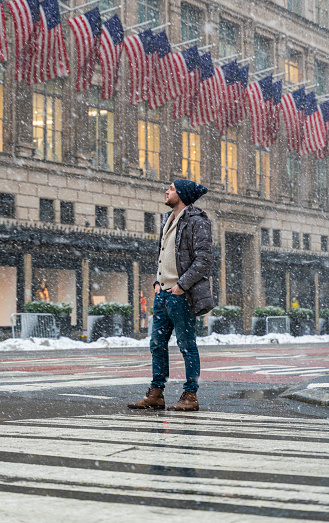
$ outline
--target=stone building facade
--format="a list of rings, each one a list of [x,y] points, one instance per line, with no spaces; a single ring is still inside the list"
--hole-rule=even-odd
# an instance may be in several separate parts
[[[14,45],[12,20],[6,9],[10,59],[1,69],[0,102],[0,327],[10,326],[10,313],[23,310],[24,302],[34,299],[42,282],[47,286],[52,301],[70,301],[73,306],[72,324],[85,329],[88,305],[102,300],[128,302],[135,306],[134,323],[136,332],[143,326],[140,317],[140,296],[146,296],[148,311],[152,304],[152,282],[156,270],[157,244],[165,190],[173,179],[184,176],[201,182],[210,189],[200,203],[212,220],[215,255],[212,278],[215,301],[222,304],[237,304],[243,306],[245,330],[250,330],[252,312],[256,306],[268,304],[289,308],[292,296],[296,296],[301,306],[313,308],[318,319],[319,308],[329,305],[328,206],[328,160],[316,160],[312,154],[301,159],[288,152],[283,121],[277,143],[268,151],[254,146],[251,139],[250,117],[222,137],[213,123],[194,130],[187,119],[173,120],[171,102],[153,112],[143,104],[132,106],[129,102],[129,71],[126,57],[123,52],[117,91],[113,100],[107,102],[101,99],[101,70],[97,67],[91,90],[81,93],[76,92],[76,52],[73,37],[65,21],[63,25],[72,74],[66,78],[32,86],[16,82],[14,76]],[[327,4],[319,0],[241,1],[121,0],[100,0],[101,11],[119,5],[117,12],[126,28],[151,19],[150,27],[170,23],[166,29],[172,45],[192,39],[201,47],[212,44],[212,58],[226,63],[233,54],[241,60],[253,57],[250,67],[252,73],[273,67],[274,74],[282,73],[285,88],[304,81],[315,84],[319,96],[329,93],[328,17]],[[68,10],[79,4],[72,0],[62,5],[62,20],[79,13]]]

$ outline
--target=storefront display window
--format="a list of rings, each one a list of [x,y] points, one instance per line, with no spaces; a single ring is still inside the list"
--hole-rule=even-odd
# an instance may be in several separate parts
[[[16,267],[4,266],[0,266],[0,327],[7,327],[11,325],[10,318],[12,313],[16,313],[17,306],[16,303],[17,275],[17,271]]]
[[[90,277],[91,301],[93,305],[106,302],[111,302],[128,303],[128,274],[123,272],[103,272],[98,269],[91,272]]]
[[[72,325],[76,325],[77,321],[76,308],[76,270],[68,270],[48,268],[36,268],[34,272],[34,299],[55,302],[68,302],[73,308],[71,319]]]
[[[141,328],[147,328],[148,315],[151,315],[151,307],[153,307],[154,295],[155,291],[153,285],[156,275],[147,273],[141,273],[140,276],[140,324]]]

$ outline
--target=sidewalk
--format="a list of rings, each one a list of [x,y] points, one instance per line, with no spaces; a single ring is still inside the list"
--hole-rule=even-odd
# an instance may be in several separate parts
[[[328,372],[321,376],[315,377],[307,381],[291,387],[284,392],[280,395],[281,397],[303,402],[316,404],[325,406],[329,406],[329,368]]]

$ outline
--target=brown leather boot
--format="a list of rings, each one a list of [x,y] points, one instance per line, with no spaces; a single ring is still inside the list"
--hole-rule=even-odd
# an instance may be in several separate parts
[[[199,409],[199,404],[198,402],[196,393],[191,392],[187,391],[184,391],[181,396],[178,402],[174,405],[168,407],[168,410],[181,411],[198,411]]]
[[[133,403],[128,404],[127,407],[131,409],[145,409],[150,408],[160,410],[165,409],[165,402],[163,394],[163,390],[159,388],[152,388],[150,387],[146,393],[145,397],[140,401]]]

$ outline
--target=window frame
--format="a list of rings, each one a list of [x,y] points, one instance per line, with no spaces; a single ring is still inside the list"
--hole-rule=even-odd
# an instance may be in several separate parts
[[[302,0],[287,0],[287,10],[292,13],[296,14],[300,16],[302,15],[302,8],[303,10]]]
[[[291,200],[296,203],[299,203],[300,193],[298,180],[301,175],[301,158],[297,155],[296,151],[292,151],[287,153],[287,181],[289,185],[288,189],[289,191],[289,196]],[[294,168],[298,165],[298,169]],[[293,169],[290,168],[293,166]]]
[[[160,179],[160,159],[161,137],[161,118],[160,109],[150,110],[146,101],[142,104],[139,104],[138,111],[138,142],[139,162],[139,166],[143,173],[143,177],[149,177],[157,179]],[[158,147],[158,151],[150,149],[150,143],[153,142],[154,148]],[[145,149],[140,146],[143,144],[145,145]],[[157,160],[155,166],[153,160]],[[141,132],[144,125],[143,133]]]
[[[255,33],[254,38],[254,68],[255,72],[267,69],[272,66],[273,62],[272,40],[259,33]],[[257,56],[257,47],[256,43],[263,45],[268,48],[266,49],[259,50],[259,54]]]
[[[54,199],[46,198],[40,198],[39,201],[39,221],[43,222],[44,223],[55,223],[55,210],[54,205],[55,201]],[[50,203],[51,201],[51,205],[52,213],[51,211],[52,216],[51,219],[46,219],[42,218],[42,215],[41,215],[44,210],[42,210],[42,202],[46,202]]]
[[[145,22],[150,19],[155,19],[155,21],[148,25],[149,28],[159,26],[162,18],[161,13],[161,4],[160,0],[137,0],[137,23],[139,24]],[[154,14],[148,14],[149,11],[156,13]],[[159,4],[155,7],[155,3]]]
[[[113,229],[122,231],[126,230],[126,210],[122,208],[113,208]],[[117,220],[118,216],[115,215],[118,214],[120,215],[120,220],[122,220],[122,226],[118,227],[115,222]]]
[[[237,53],[239,47],[238,38],[239,29],[239,25],[235,23],[225,19],[221,19],[219,22],[219,49],[218,53],[219,58],[223,58]],[[235,35],[233,36],[229,35],[230,29]],[[232,38],[232,45],[230,42],[230,38]]]
[[[181,2],[181,41],[188,41],[197,38],[193,45],[199,45],[201,42],[201,28],[202,20],[201,22],[202,13],[202,9],[198,8],[193,4],[183,1],[185,2]],[[197,15],[198,21],[191,21],[190,19],[192,12]],[[187,19],[183,19],[183,12],[186,8]]]
[[[292,234],[292,248],[297,250],[300,249],[300,233],[296,231],[293,231]]]
[[[256,189],[258,190],[261,197],[267,200],[271,200],[271,173],[270,158],[270,154],[269,150],[263,148],[259,145],[256,149],[255,157],[256,165]],[[264,170],[264,165],[263,158],[265,161],[265,173]]]
[[[56,78],[46,82],[34,84],[32,96],[33,102],[33,116],[32,123],[33,143],[35,144],[39,138],[35,133],[38,129],[43,129],[42,136],[43,150],[40,151],[40,155],[36,154],[37,148],[35,146],[34,158],[43,161],[51,161],[57,163],[62,163],[63,159],[63,92],[64,82],[63,78]],[[43,97],[43,116],[43,125],[34,125],[34,118],[39,116],[36,109],[34,110],[36,99],[36,108],[38,97]],[[56,102],[58,99],[61,103],[60,107],[61,111],[60,120],[60,130],[56,128],[57,122],[56,117]],[[48,154],[48,134],[51,134],[52,144],[52,153],[49,159]],[[57,156],[56,150],[57,136],[60,135],[60,145],[59,147],[60,157],[57,161],[54,157]],[[51,107],[52,121],[51,127],[48,127],[48,108]],[[56,84],[60,86],[61,95],[49,89]]]
[[[281,230],[275,229],[273,229],[273,232],[272,243],[274,247],[281,247]]]
[[[155,213],[149,212],[144,212],[144,232],[148,234],[155,234],[156,232]]]
[[[316,12],[315,22],[321,27],[328,28],[329,17],[328,14],[329,14],[328,7],[328,0],[316,0],[315,3],[315,14]],[[326,9],[321,8],[321,2],[324,2],[326,5]],[[325,23],[323,25],[321,18],[322,18],[321,14],[324,14]]]
[[[270,246],[270,232],[268,228],[261,228],[261,245],[264,246]]]
[[[88,96],[88,141],[90,149],[90,165],[96,170],[103,170],[109,172],[114,172],[115,150],[115,103],[113,98],[110,100],[102,100],[102,91],[100,86],[93,86],[89,89]],[[110,139],[102,140],[102,121],[101,117],[104,110],[107,114],[107,136],[112,135],[113,142]],[[96,117],[96,135],[93,140],[91,136],[92,126],[91,116]],[[102,153],[104,144],[105,144],[106,156],[106,163],[103,166],[101,153]],[[109,117],[111,114],[112,129],[109,128]],[[92,98],[96,92],[97,101],[95,102]],[[93,116],[91,113],[92,109],[98,113]],[[112,155],[110,159],[109,151],[112,151]],[[95,144],[95,148],[91,146]]]
[[[324,235],[321,235],[321,251],[324,252],[328,252],[328,236]]]
[[[226,194],[238,194],[238,128],[236,127],[227,128],[227,132],[221,136],[221,181],[223,189]],[[228,164],[228,159],[230,156],[228,152],[230,145],[233,151],[232,155],[233,162],[231,168]],[[225,166],[223,166],[223,157],[225,154]],[[230,135],[235,132],[235,136],[232,138]]]
[[[60,201],[60,223],[63,225],[74,225],[75,223],[75,215],[74,202],[68,201]]]
[[[328,63],[319,60],[315,60],[314,63],[314,83],[319,85],[315,86],[315,91],[317,95],[321,95],[326,94],[327,88]]]
[[[303,233],[303,250],[311,250],[311,237],[310,233]]]
[[[0,218],[3,218],[14,219],[16,215],[15,194],[3,192],[1,192],[0,195]],[[6,212],[6,207],[7,205],[8,212]]]
[[[189,118],[183,116],[182,123],[182,177],[200,183],[201,181],[201,132],[200,127],[192,127]],[[193,146],[195,149],[195,158],[192,157]],[[187,148],[185,152],[184,148],[186,144]],[[187,155],[184,155],[186,151]]]
[[[108,228],[108,208],[107,206],[95,205],[95,227],[102,228]],[[104,213],[104,214],[101,213],[105,212]]]
[[[299,51],[292,49],[288,47],[287,50],[287,54],[285,60],[285,73],[284,78],[285,82],[289,85],[293,85],[298,83],[302,80],[301,69],[301,54]]]

